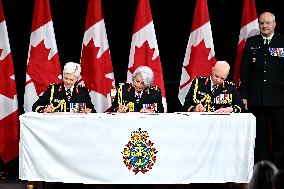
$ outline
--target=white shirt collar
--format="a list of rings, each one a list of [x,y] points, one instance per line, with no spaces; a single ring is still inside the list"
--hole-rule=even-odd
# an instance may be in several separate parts
[[[210,77],[211,85],[211,90],[214,84],[215,85],[213,81],[211,75]],[[217,86],[217,85],[216,84],[216,86]]]
[[[138,91],[135,90],[135,94],[136,96],[139,92],[140,94],[141,96],[143,92],[143,91],[138,92]]]
[[[74,85],[70,88],[71,92],[73,92],[74,86]],[[67,89],[69,88],[65,87],[65,91],[69,90]]]
[[[264,40],[268,39],[269,43],[274,35],[274,33],[268,37],[266,37],[262,35],[261,35]]]

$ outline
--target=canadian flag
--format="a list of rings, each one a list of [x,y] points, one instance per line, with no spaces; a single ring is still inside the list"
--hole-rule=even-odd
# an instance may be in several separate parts
[[[244,46],[245,48],[246,39],[249,37],[259,34],[259,28],[257,14],[254,0],[244,0],[243,10],[242,15],[241,28],[240,32],[238,45],[236,59],[234,67],[233,80],[234,84],[235,83],[238,87],[240,83],[240,67],[242,59],[243,52]]]
[[[216,62],[215,57],[214,47],[212,34],[209,16],[208,9],[207,0],[197,0],[196,3],[194,15],[193,22],[189,39],[187,47],[183,64],[178,96],[180,101],[183,106],[185,98],[191,85],[191,81],[197,76],[208,76],[211,74],[211,70],[215,63]]]
[[[115,89],[115,83],[110,52],[108,42],[104,19],[102,10],[101,5],[101,0],[89,0],[85,27],[85,31],[83,40],[81,58],[82,76],[82,80],[79,84],[84,84],[90,91],[90,95],[95,108],[97,112],[104,112],[108,111],[111,105],[111,100],[110,95],[111,89]]]
[[[30,38],[30,43],[28,56],[25,88],[24,101],[24,106],[25,112],[32,111],[32,105],[38,98],[47,88],[50,84],[54,83],[61,82],[61,70],[57,47],[55,37],[50,9],[49,0],[36,0],[34,6],[34,11],[32,25],[32,32]]]
[[[0,78],[1,76],[0,83],[0,156],[4,163],[17,157],[19,152],[19,122],[18,107],[17,94],[15,80],[14,70],[12,57],[9,42],[7,29],[2,6],[2,1],[0,0]]]
[[[159,52],[158,47],[152,16],[150,7],[149,0],[138,0],[138,2],[135,20],[134,28],[131,45],[129,60],[127,76],[127,82],[131,83],[132,79],[132,75],[135,70],[140,66],[148,66],[153,70],[154,74],[154,78],[153,85],[158,86],[161,90],[163,101],[164,111],[167,112],[167,107],[165,91],[164,84],[162,68],[160,60]]]

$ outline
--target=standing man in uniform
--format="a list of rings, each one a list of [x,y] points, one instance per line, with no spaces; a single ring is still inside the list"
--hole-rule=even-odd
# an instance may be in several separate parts
[[[255,115],[256,119],[256,133],[255,156],[255,163],[264,159],[269,160],[276,164],[279,168],[283,168],[284,128],[284,46],[284,37],[274,33],[276,23],[274,14],[267,12],[263,12],[259,18],[259,24],[260,34],[247,39],[242,60],[240,76],[241,83],[240,88],[240,93],[243,99],[244,104],[249,111]]]
[[[212,73],[210,77],[196,77],[192,82],[191,86],[187,95],[185,99],[185,102],[183,107],[183,111],[194,112],[211,112],[222,113],[241,112],[245,109],[241,98],[235,86],[232,82],[225,81],[229,73],[230,68],[229,64],[225,61],[217,61],[215,65],[212,69]]]

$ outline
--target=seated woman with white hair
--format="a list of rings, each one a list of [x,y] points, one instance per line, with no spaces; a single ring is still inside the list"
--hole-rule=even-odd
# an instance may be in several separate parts
[[[39,98],[33,105],[32,110],[36,112],[44,112],[48,113],[57,112],[75,112],[88,113],[95,112],[94,106],[91,101],[91,98],[88,91],[84,86],[78,85],[78,79],[80,78],[81,68],[79,64],[73,62],[69,62],[64,66],[63,75],[63,83],[51,84],[43,94]]]
[[[132,76],[132,83],[120,83],[117,89],[117,92],[110,110],[113,112],[132,112],[151,113],[155,112],[160,113],[164,113],[164,108],[162,103],[162,99],[161,92],[160,88],[152,85],[154,78],[153,71],[149,67],[145,66],[139,66],[134,72]]]

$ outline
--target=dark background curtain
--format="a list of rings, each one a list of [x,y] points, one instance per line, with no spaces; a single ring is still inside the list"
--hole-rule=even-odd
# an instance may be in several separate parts
[[[195,4],[195,0],[177,0],[173,1],[157,0],[150,0],[151,7],[155,29],[163,71],[169,112],[179,111],[180,105],[178,98],[178,90],[184,56],[191,29]],[[127,70],[129,54],[134,21],[137,5],[137,0],[102,0],[102,6],[104,13],[106,28],[116,83],[122,82],[126,81]],[[87,0],[50,0],[51,10],[59,55],[62,67],[69,61],[80,62],[81,48],[84,31],[87,7]],[[27,60],[34,4],[34,0],[2,0],[3,7],[7,24],[9,37],[14,63],[20,113],[23,113],[23,98]],[[208,6],[211,25],[212,29],[216,60],[225,60],[229,62],[231,66],[231,72],[228,79],[231,80],[233,71],[240,28],[243,4],[243,0],[208,0]],[[284,16],[281,11],[280,0],[255,0],[258,15],[265,11],[270,11],[275,14],[277,24],[276,29],[276,33],[284,33]]]
[[[183,61],[187,44],[189,38],[195,5],[195,0],[177,0],[173,1],[157,0],[150,0],[153,18],[163,71],[169,112],[179,111],[180,105],[178,98],[178,91]],[[117,83],[126,81],[129,54],[135,15],[136,12],[137,0],[102,0],[102,6],[104,13],[106,28],[116,82]],[[81,48],[84,31],[87,7],[87,0],[50,0],[51,9],[58,51],[62,67],[69,61],[80,62]],[[34,0],[2,0],[3,7],[6,19],[11,49],[13,57],[18,95],[19,108],[21,115],[23,112],[23,100],[27,60],[33,12]],[[231,72],[228,79],[232,79],[232,75],[238,42],[242,14],[243,0],[208,0],[209,15],[212,29],[216,60],[225,60],[229,62],[231,66]],[[258,15],[265,11],[270,11],[275,14],[277,24],[276,29],[276,33],[284,33],[284,19],[283,8],[279,7],[280,0],[255,0]],[[0,159],[0,172],[4,171],[8,172],[10,176],[17,176],[18,172],[18,160],[11,161],[4,166]]]

